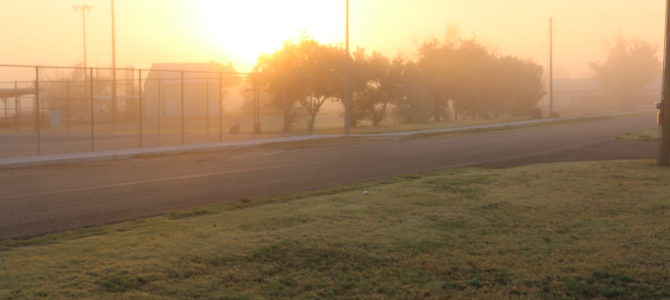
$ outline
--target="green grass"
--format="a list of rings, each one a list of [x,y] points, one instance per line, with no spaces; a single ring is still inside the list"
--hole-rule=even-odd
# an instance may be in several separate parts
[[[561,119],[553,121],[516,125],[508,125],[499,127],[479,128],[455,131],[447,132],[433,132],[412,134],[406,137],[408,139],[422,138],[426,137],[441,136],[450,136],[471,135],[491,133],[525,129],[532,128],[561,125],[595,121],[616,118],[620,117],[606,117],[580,117],[572,119]]]
[[[439,129],[454,128],[481,125],[531,120],[528,118],[518,118],[508,117],[510,118],[486,119],[449,121],[439,122],[433,122],[410,124],[384,124],[376,126],[362,126],[351,128],[352,134],[378,134],[396,132],[400,132],[424,130]]]
[[[494,119],[474,119],[452,121],[434,122],[407,124],[381,124],[376,126],[366,125],[351,128],[351,134],[379,134],[397,132],[418,131],[422,130],[441,129],[455,128],[482,125],[528,121],[535,120],[527,117],[502,117]],[[608,119],[631,117],[632,115],[609,116],[588,116],[573,114],[574,115],[562,116],[563,119],[535,124],[521,125],[513,125],[500,128],[491,128],[468,130],[468,132],[481,132],[500,131],[505,130],[554,125],[593,121]],[[343,128],[336,126],[332,128],[317,128],[316,133],[327,134],[340,134]],[[428,133],[427,135],[449,135],[453,133]],[[633,115],[648,115],[650,113],[642,112]]]
[[[639,132],[635,132],[626,134],[622,136],[618,137],[618,139],[625,140],[630,140],[650,142],[657,141],[659,140],[659,129],[657,128],[652,128]]]
[[[656,167],[652,161],[618,161],[535,165],[509,169],[458,169],[405,176],[261,199],[242,199],[236,204],[177,212],[163,216],[45,236],[31,240],[3,241],[0,256],[0,299],[250,299],[283,298],[312,299],[321,298],[402,299],[483,298],[487,299],[524,298],[643,298],[670,298],[670,170]]]

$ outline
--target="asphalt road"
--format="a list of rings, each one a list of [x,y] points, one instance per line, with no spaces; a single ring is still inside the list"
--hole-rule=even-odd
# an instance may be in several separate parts
[[[174,155],[160,155],[128,159],[41,166],[0,170],[0,239],[27,237],[71,229],[156,215],[180,209],[238,201],[242,198],[252,198],[430,170],[477,165],[503,167],[542,162],[606,159],[624,159],[655,158],[658,143],[613,140],[616,136],[653,127],[655,117],[646,115],[469,135],[379,138],[352,138],[268,145],[211,152]]]

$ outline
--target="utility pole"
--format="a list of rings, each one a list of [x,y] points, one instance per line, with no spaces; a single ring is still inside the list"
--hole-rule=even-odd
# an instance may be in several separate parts
[[[660,141],[660,145],[658,163],[661,166],[670,166],[670,53],[668,48],[670,40],[670,0],[666,0],[665,49],[664,61],[663,82],[662,95],[660,123],[661,130]]]
[[[86,22],[85,13],[92,10],[92,6],[88,5],[74,5],[73,8],[75,12],[81,10],[82,23],[83,27],[82,34],[83,32],[83,62],[84,74],[86,74],[85,69],[86,71],[87,65],[87,47],[86,26]]]
[[[116,50],[115,35],[115,1],[111,0],[111,16],[112,38],[112,132],[115,132],[115,127],[117,108],[117,88],[116,65]]]
[[[551,118],[553,114],[553,20],[550,16],[549,21],[549,118]]]
[[[349,37],[349,0],[346,0],[346,36],[345,40],[346,48],[345,73],[344,80],[344,94],[343,99],[345,108],[344,115],[344,134],[349,136],[350,132],[350,115],[351,99],[350,76],[350,60]]]

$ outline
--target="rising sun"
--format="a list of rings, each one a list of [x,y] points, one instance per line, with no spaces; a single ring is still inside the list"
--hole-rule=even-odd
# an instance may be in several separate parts
[[[307,35],[323,43],[340,43],[342,39],[343,25],[344,1],[332,0],[289,0],[285,1],[267,0],[246,0],[242,1],[218,0],[193,1],[198,7],[198,16],[199,32],[208,45],[230,57],[235,63],[243,68],[248,68],[254,65],[258,56],[264,53],[269,53],[281,47],[284,41],[297,38],[301,35]]]

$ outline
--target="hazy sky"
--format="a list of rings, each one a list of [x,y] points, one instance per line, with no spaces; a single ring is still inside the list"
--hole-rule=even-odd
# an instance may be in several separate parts
[[[555,21],[555,62],[558,76],[590,76],[588,63],[602,59],[604,54],[602,41],[620,35],[640,38],[658,45],[660,55],[663,45],[664,1],[659,0],[351,0],[351,45],[379,51],[390,56],[400,54],[411,55],[419,42],[444,36],[449,26],[457,26],[464,37],[475,37],[502,53],[532,59],[544,66],[548,60],[548,18],[553,17]],[[147,67],[154,62],[181,62],[232,61],[243,71],[250,67],[259,53],[269,52],[281,46],[282,41],[305,33],[323,42],[344,45],[344,0],[116,0],[117,42],[117,66]],[[74,65],[82,61],[81,14],[73,11],[72,5],[88,4],[94,7],[87,15],[89,66],[107,66],[111,64],[110,0],[0,0],[0,35],[4,39],[0,51],[0,64]]]

